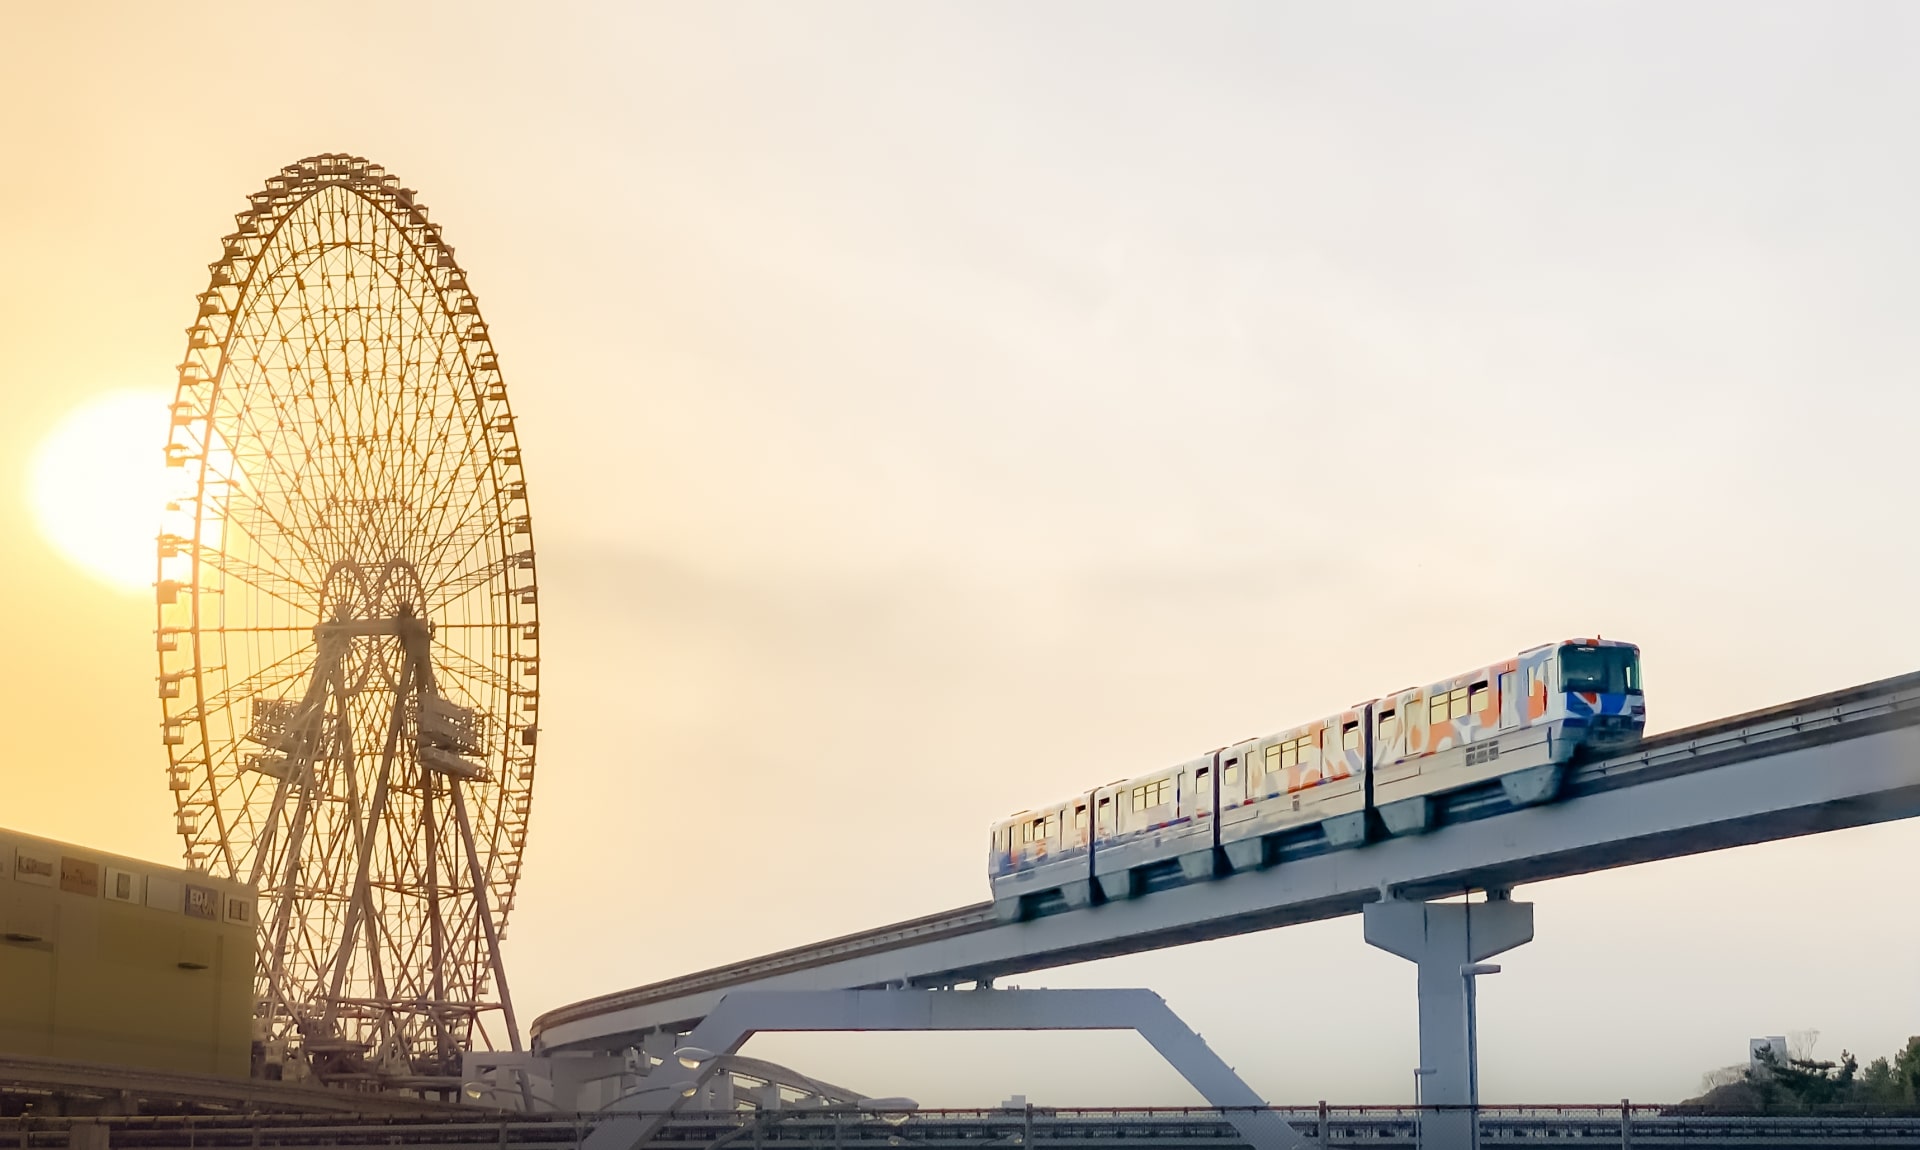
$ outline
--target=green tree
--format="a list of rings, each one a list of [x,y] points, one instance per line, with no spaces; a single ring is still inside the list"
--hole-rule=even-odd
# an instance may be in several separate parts
[[[1910,1037],[1905,1047],[1891,1059],[1879,1058],[1870,1063],[1860,1077],[1858,1090],[1861,1101],[1884,1105],[1920,1105],[1920,1036]]]
[[[1758,1051],[1759,1066],[1748,1071],[1747,1080],[1758,1092],[1766,1109],[1797,1110],[1830,1105],[1854,1100],[1858,1064],[1854,1056],[1844,1050],[1840,1062],[1807,1058],[1790,1058],[1782,1062],[1769,1046]]]
[[[1863,1101],[1879,1104],[1893,1104],[1905,1101],[1892,1065],[1886,1057],[1873,1059],[1863,1070],[1858,1081],[1858,1090]]]

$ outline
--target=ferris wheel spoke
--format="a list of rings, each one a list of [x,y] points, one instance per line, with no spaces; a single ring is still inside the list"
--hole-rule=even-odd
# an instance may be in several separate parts
[[[299,557],[324,569],[325,556],[313,547],[306,534],[287,521],[285,511],[277,511],[260,497],[250,478],[243,482],[229,482],[217,500],[216,511],[225,522],[240,525],[262,550],[269,544],[283,540],[295,548]],[[286,569],[286,560],[276,556],[272,562],[281,569],[280,577],[290,580],[296,579]],[[203,554],[212,548],[204,543],[199,547]],[[263,522],[271,531],[259,530]],[[228,548],[221,546],[216,549],[224,553]]]
[[[471,544],[459,545],[464,527],[477,522],[486,522],[491,511],[493,521],[498,523],[499,511],[489,498],[488,486],[467,470],[472,464],[467,460],[456,460],[443,476],[444,482],[433,486],[429,505],[436,509],[426,537],[430,549],[423,558],[428,564],[440,569],[458,569],[463,557],[454,553],[457,546],[463,552],[471,549]],[[457,488],[465,488],[465,498],[456,499]],[[486,538],[484,531],[478,538]]]
[[[458,565],[452,569],[457,572],[427,588],[427,596],[430,607],[437,612],[442,612],[473,592],[501,581],[509,571],[516,568],[518,561],[517,556],[503,555],[479,567],[461,571]],[[462,564],[468,556],[464,555],[460,557]]]
[[[226,710],[241,698],[259,696],[264,692],[298,678],[312,668],[306,664],[290,668],[289,664],[307,654],[310,649],[300,649],[292,652],[261,669],[242,681],[219,692],[200,704],[183,712],[181,717],[191,722]]]
[[[495,692],[503,695],[513,693],[509,679],[493,668],[440,641],[436,638],[434,649],[437,665],[447,679],[456,681],[468,678],[479,680]]]
[[[242,515],[249,510],[273,527],[272,539],[284,540],[297,548],[302,557],[324,570],[327,563],[326,556],[305,533],[289,523],[284,512],[276,512],[259,494],[250,480],[248,484],[229,484],[223,500],[222,513],[229,521],[240,521],[257,540],[266,534],[255,530]]]
[[[288,575],[273,572],[222,549],[202,548],[199,553],[201,562],[212,567],[221,575],[235,579],[246,586],[269,596],[298,611],[311,612],[317,608],[320,596],[318,589]],[[225,593],[224,585],[220,590]]]
[[[289,452],[289,437],[298,423],[286,415],[289,409],[297,413],[298,406],[273,393],[270,387],[264,404],[243,396],[232,412],[246,433],[240,442],[260,446],[231,449],[239,475],[255,477],[243,490],[262,497],[252,500],[262,514],[269,518],[282,538],[309,551],[310,558],[320,559],[320,554],[312,549],[322,541],[290,526],[287,520],[303,509],[316,531],[325,525],[320,506],[299,483],[298,458],[313,455],[313,446],[301,435],[299,452]],[[273,490],[281,492],[287,499],[285,512],[276,512],[269,504],[259,483],[271,477]],[[283,326],[276,335],[283,346],[290,335]],[[271,313],[277,325],[284,310],[277,307]],[[267,342],[270,334],[262,331],[260,342]],[[297,463],[289,466],[290,455]]]
[[[449,573],[433,591],[458,586],[462,595],[476,584],[503,577],[514,568],[519,556],[505,553],[475,569],[470,566],[475,552],[500,539],[495,522],[491,524],[483,511],[458,524],[446,537],[448,549],[436,553],[436,567]],[[459,550],[450,550],[457,543]]]

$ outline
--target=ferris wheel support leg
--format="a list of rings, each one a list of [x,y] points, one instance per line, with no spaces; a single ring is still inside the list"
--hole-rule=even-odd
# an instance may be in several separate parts
[[[498,991],[504,1021],[513,1053],[522,1053],[522,1047],[505,971],[497,925],[491,912],[486,883],[486,873],[481,867],[462,789],[458,780],[449,780],[449,789],[457,822],[473,880],[473,889],[478,914],[487,942],[490,959]],[[534,1108],[530,1077],[523,1067],[516,1075],[524,1109],[530,1111]]]
[[[485,879],[486,872],[481,868],[462,790],[457,783],[449,787],[457,820],[473,880],[473,891],[480,920],[488,945],[491,964],[498,988],[503,1017],[513,1052],[520,1052],[522,1048],[503,963],[497,926],[491,913]]]
[[[435,1003],[444,1003],[447,999],[445,977],[445,937],[440,898],[440,859],[442,828],[437,814],[435,773],[423,766],[421,770],[423,831],[425,840],[425,855],[432,993]],[[443,1058],[457,1048],[449,1031],[445,1013],[436,1007],[432,1019],[437,1054]]]
[[[330,1021],[340,994],[339,975],[349,968],[356,927],[352,912],[358,911],[358,930],[363,936],[368,958],[368,970],[376,995],[383,1000],[389,997],[378,934],[379,920],[372,902],[371,882],[368,882],[362,901],[350,903],[347,929],[342,933],[341,965],[337,967],[332,991],[326,1003],[323,1019]],[[385,798],[391,777],[392,757],[397,751],[397,743],[389,746],[376,789],[376,802],[372,820],[364,822],[354,771],[348,770],[343,777],[347,794],[351,823],[355,827],[357,851],[362,842],[371,844],[380,819],[384,816]],[[376,1033],[378,1044],[383,1045],[397,1036],[399,1030],[391,1013],[379,1017]],[[405,695],[403,691],[396,695],[394,723],[403,723]],[[407,677],[403,668],[401,682],[404,689]]]
[[[322,1022],[331,1023],[349,968],[363,920],[371,920],[369,909],[371,901],[370,869],[373,850],[391,782],[392,770],[405,717],[405,704],[412,686],[415,659],[403,660],[395,695],[395,705],[384,744],[381,768],[366,818],[353,817],[357,835],[356,868],[345,928],[342,932],[340,945],[332,962],[333,970]],[[373,948],[376,963],[378,948]]]
[[[284,1004],[299,1023],[306,1020],[302,1016],[310,1004],[294,1002],[285,985],[285,960],[297,883],[308,828],[313,786],[304,784],[300,789],[288,838],[286,861],[280,876],[265,1007],[269,1026],[277,1009]],[[311,780],[312,742],[307,742],[299,758],[291,758],[282,777],[278,779],[268,824],[269,836],[277,834],[279,817],[285,806],[285,791],[294,777]],[[325,702],[325,685],[331,683],[334,697],[339,700],[343,730],[345,726],[344,684],[340,674],[340,651],[331,645],[321,650],[321,662],[313,679],[322,689],[321,703]],[[256,887],[272,847],[272,837],[257,858],[251,881]],[[348,738],[348,773],[351,778],[351,744]]]

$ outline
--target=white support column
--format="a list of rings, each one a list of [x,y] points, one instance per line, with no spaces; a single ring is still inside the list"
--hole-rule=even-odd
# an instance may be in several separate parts
[[[1230,1108],[1226,1118],[1254,1150],[1307,1150],[1309,1144],[1274,1112],[1259,1109],[1267,1104],[1152,992],[1144,990],[974,990],[788,991],[739,991],[724,996],[686,1039],[685,1046],[720,1055],[732,1055],[756,1032],[1084,1030],[1112,1029],[1137,1031],[1213,1106]],[[606,1107],[606,1116],[586,1138],[582,1150],[634,1150],[652,1136],[681,1104],[684,1089],[698,1085],[710,1068],[686,1069],[671,1059],[652,1074],[642,1089]]]
[[[1475,1102],[1475,1058],[1471,995],[1463,968],[1531,941],[1533,934],[1533,904],[1517,903],[1499,893],[1480,903],[1427,903],[1384,900],[1364,907],[1364,933],[1366,942],[1417,964],[1420,1066],[1428,1072],[1421,1090],[1423,1104],[1465,1107]],[[1425,1117],[1422,1122],[1423,1145],[1431,1150],[1464,1150],[1475,1145],[1473,1115],[1464,1109]]]

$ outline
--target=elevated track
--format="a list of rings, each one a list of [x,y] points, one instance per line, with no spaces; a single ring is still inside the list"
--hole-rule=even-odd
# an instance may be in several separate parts
[[[1283,842],[1276,865],[1024,922],[1002,923],[987,901],[574,1003],[540,1016],[531,1029],[537,1051],[614,1051],[651,1032],[690,1029],[726,992],[737,989],[836,989],[949,986],[1356,913],[1384,895],[1406,899],[1439,898],[1920,815],[1920,674],[1909,674],[1687,728],[1645,740],[1624,753],[1573,765],[1556,802],[1514,808],[1496,781],[1437,799],[1431,831],[1340,850],[1292,853]]]

